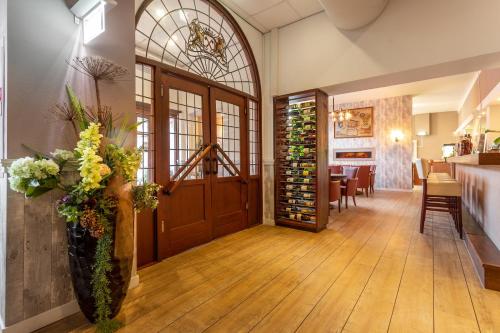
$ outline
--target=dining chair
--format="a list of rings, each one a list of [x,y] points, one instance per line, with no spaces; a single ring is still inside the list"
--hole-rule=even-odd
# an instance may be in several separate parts
[[[346,205],[346,210],[348,207],[348,197],[352,197],[355,206],[357,206],[356,199],[357,186],[358,178],[359,167],[343,167],[343,174],[347,176],[347,178],[341,186],[341,194],[345,197]]]
[[[359,166],[359,168],[357,178],[358,178],[357,187],[362,189],[362,190],[368,198],[370,186],[370,166],[368,165],[361,165],[363,166]]]
[[[341,204],[342,200],[341,191],[341,185],[339,180],[335,181],[330,181],[329,184],[329,202],[331,206],[334,202],[337,202],[338,206],[338,210],[340,214],[341,210]]]
[[[349,178],[346,180],[346,184],[345,186],[341,186],[342,196],[346,197],[345,198],[345,201],[346,209],[348,209],[348,197],[352,197],[354,205],[355,206],[357,206],[356,200],[357,186],[358,178]]]
[[[329,167],[331,174],[342,174],[342,169],[343,169],[342,165],[330,165]]]
[[[374,191],[374,187],[376,174],[376,165],[371,165],[370,168],[370,191],[373,195]]]

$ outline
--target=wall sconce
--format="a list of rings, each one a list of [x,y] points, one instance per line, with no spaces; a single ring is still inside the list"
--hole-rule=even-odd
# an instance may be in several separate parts
[[[391,131],[391,137],[394,142],[399,142],[403,139],[404,135],[402,131],[396,129]]]
[[[418,131],[416,135],[419,136],[428,136],[429,134],[427,131],[423,130],[419,131]]]

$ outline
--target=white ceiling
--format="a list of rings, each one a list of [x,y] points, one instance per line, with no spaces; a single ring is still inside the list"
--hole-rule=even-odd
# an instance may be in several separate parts
[[[409,95],[413,96],[413,114],[430,113],[453,111],[458,111],[462,105],[465,97],[468,93],[471,86],[476,77],[476,72],[462,74],[420,81],[355,92],[336,95],[334,97],[335,104],[349,103],[398,96]]]
[[[324,11],[318,0],[218,0],[259,30],[264,33],[270,31],[271,29],[281,27],[297,21],[322,11]]]

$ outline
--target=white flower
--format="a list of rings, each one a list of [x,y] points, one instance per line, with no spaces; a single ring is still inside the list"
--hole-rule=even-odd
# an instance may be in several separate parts
[[[14,191],[22,193],[26,192],[25,191],[25,190],[22,186],[21,181],[22,183],[22,179],[18,177],[9,177],[10,188]]]
[[[34,159],[30,157],[26,157],[15,160],[8,169],[8,171],[11,176],[24,178],[28,178],[30,177],[32,173],[31,172],[32,166],[34,162]]]
[[[74,153],[71,151],[59,149],[56,149],[55,151],[50,154],[55,158],[60,159],[65,161],[67,160],[74,159]]]

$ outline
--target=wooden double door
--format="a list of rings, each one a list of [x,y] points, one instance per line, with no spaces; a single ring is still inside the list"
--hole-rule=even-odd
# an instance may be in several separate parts
[[[160,196],[160,202],[157,212],[157,255],[160,260],[218,237],[244,229],[248,226],[248,155],[247,114],[245,98],[221,89],[208,86],[171,75],[163,74],[162,79],[162,90],[161,114],[158,145],[157,179],[168,186]]]

